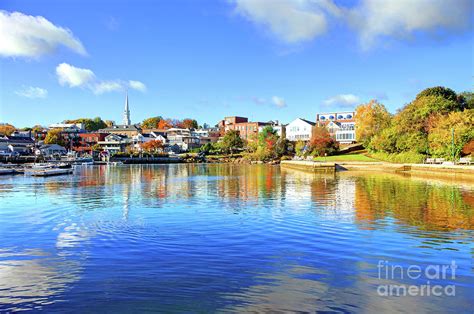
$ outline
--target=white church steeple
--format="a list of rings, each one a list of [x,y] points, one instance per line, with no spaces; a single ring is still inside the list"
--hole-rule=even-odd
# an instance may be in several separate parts
[[[126,125],[131,125],[130,114],[128,99],[128,92],[127,90],[125,102],[125,106],[123,114],[123,124]]]

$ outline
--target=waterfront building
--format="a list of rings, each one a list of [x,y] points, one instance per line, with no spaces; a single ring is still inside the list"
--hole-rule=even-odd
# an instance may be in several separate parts
[[[98,132],[112,134],[123,135],[131,138],[132,137],[140,133],[141,133],[141,128],[137,125],[115,125],[113,126],[98,130]]]
[[[46,144],[48,145],[43,145],[39,147],[36,151],[37,156],[38,155],[42,155],[46,157],[55,156],[63,156],[67,154],[67,150],[65,147],[55,144]]]
[[[317,124],[310,121],[302,118],[298,118],[290,122],[286,127],[286,138],[290,141],[296,141],[300,140],[304,141],[308,141],[311,139],[313,127]]]
[[[157,134],[153,132],[149,132],[151,133],[146,133],[138,134],[132,137],[132,139],[133,149],[137,151],[141,151],[141,145],[144,143],[152,141],[159,141],[165,145],[167,141],[166,137],[160,134]]]
[[[224,135],[227,131],[231,130],[235,130],[239,132],[240,136],[243,140],[251,140],[259,133],[259,128],[264,126],[269,125],[269,123],[263,122],[249,122],[247,117],[232,116],[230,117],[225,117],[224,120],[220,121],[218,125],[221,130],[221,135]]]
[[[127,147],[132,144],[132,139],[122,134],[110,134],[105,137],[104,141],[99,141],[98,144],[103,150],[108,152],[111,156],[112,155],[119,152],[125,152]]]
[[[85,124],[83,123],[56,123],[49,125],[50,130],[51,129],[57,129],[68,130],[73,131],[80,132],[85,130]]]
[[[198,148],[201,146],[200,138],[192,135],[190,129],[176,128],[171,128],[167,130],[167,140],[170,147],[175,145],[179,147],[181,151],[187,151],[191,149]]]
[[[355,112],[353,111],[347,111],[345,112],[321,113],[316,115],[316,123],[321,126],[325,126],[328,130],[330,134],[335,140],[341,144],[350,144],[356,142],[355,135],[355,122],[354,118]]]
[[[106,136],[109,135],[106,133],[94,132],[92,133],[81,133],[77,136],[79,136],[79,140],[77,144],[78,145],[73,148],[73,150],[79,153],[85,153],[92,154],[92,148],[101,141],[104,141]]]
[[[30,153],[34,147],[35,143],[34,139],[30,136],[17,132],[13,132],[11,135],[7,136],[0,137],[0,151],[5,152],[15,152],[22,155],[26,155]]]

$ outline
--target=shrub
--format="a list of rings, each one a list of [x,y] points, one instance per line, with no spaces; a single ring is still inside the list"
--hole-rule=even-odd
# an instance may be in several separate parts
[[[423,163],[426,157],[425,155],[414,152],[413,152],[391,153],[393,154],[382,152],[375,152],[370,154],[370,157],[383,161],[391,162],[396,163]]]

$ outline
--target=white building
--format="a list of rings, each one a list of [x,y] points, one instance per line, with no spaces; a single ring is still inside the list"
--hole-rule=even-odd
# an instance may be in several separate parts
[[[153,133],[155,132],[149,132],[151,133],[143,134],[139,134],[132,136],[132,141],[134,150],[141,151],[141,145],[144,143],[151,141],[160,141],[163,145],[166,144],[166,138],[163,136],[159,134]]]
[[[316,122],[320,125],[326,126],[329,132],[334,139],[338,142],[342,144],[350,144],[356,142],[355,135],[355,122],[354,118],[355,112],[351,111],[346,112],[341,112],[327,113],[317,114],[316,118]]]
[[[106,136],[104,141],[99,141],[98,144],[99,145],[106,151],[111,155],[118,152],[125,152],[126,148],[132,143],[131,139],[124,135],[118,134],[108,134],[110,135]]]
[[[290,123],[286,126],[286,138],[290,141],[296,141],[300,140],[307,141],[311,139],[313,127],[315,126],[315,123],[301,118],[297,118]]]

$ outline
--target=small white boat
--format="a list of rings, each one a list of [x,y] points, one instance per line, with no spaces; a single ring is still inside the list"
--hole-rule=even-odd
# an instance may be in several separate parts
[[[82,162],[81,165],[94,165],[94,162],[92,161],[88,161],[86,162]]]
[[[108,162],[108,165],[115,166],[119,165],[123,165],[123,162],[117,161],[119,162]]]
[[[48,169],[43,169],[33,170],[29,173],[33,176],[40,176],[44,177],[47,176],[62,175],[67,174],[71,174],[73,173],[73,169],[71,168],[46,168]]]

